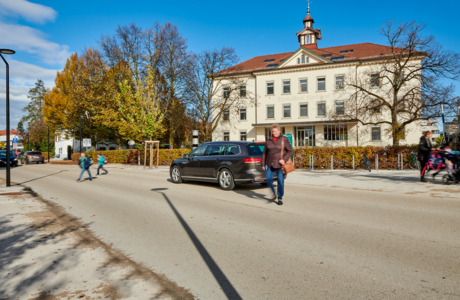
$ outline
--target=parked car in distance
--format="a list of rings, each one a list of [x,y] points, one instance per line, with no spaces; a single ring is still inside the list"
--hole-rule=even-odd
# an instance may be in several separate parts
[[[181,158],[174,161],[170,167],[170,174],[171,178],[174,183],[180,183],[185,180],[217,182],[222,189],[227,190],[232,190],[236,184],[260,182],[261,183],[265,182],[266,173],[262,168],[262,154],[265,146],[265,142],[250,142],[240,141],[232,142],[228,141],[220,142],[215,141],[203,144]]]
[[[7,164],[7,151],[5,150],[0,150],[0,166],[6,166]],[[14,154],[12,150],[10,153],[10,166],[18,166],[18,160]]]
[[[44,155],[39,151],[28,151],[24,153],[20,156],[21,165],[22,164],[27,164],[35,162],[36,163],[44,163],[45,161]]]

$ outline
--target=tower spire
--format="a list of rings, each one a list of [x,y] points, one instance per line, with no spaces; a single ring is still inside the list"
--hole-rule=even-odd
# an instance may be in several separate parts
[[[310,0],[307,0],[308,5],[307,10],[307,14],[311,13],[310,12]]]

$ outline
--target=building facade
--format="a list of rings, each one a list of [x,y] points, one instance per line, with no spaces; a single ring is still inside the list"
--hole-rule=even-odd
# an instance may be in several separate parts
[[[435,119],[434,120],[430,120],[424,121],[421,122],[421,127],[422,131],[421,131],[420,135],[424,132],[428,131],[432,132],[432,138],[431,136],[432,142],[435,142],[437,138],[438,138],[441,136],[440,131],[440,126],[438,125],[439,121],[440,120]]]
[[[235,66],[232,73],[226,73],[223,77],[234,76],[245,80],[240,87],[239,96],[251,98],[244,106],[230,107],[224,112],[217,128],[213,133],[213,140],[234,140],[265,141],[270,135],[270,125],[280,123],[283,133],[293,135],[293,147],[318,146],[345,146],[388,145],[392,144],[390,125],[362,125],[352,119],[341,119],[336,117],[344,113],[344,108],[355,90],[346,86],[345,82],[350,81],[368,80],[372,84],[382,84],[372,76],[372,69],[379,65],[381,58],[392,54],[390,47],[369,43],[355,44],[324,48],[318,48],[317,43],[322,39],[321,30],[312,28],[314,21],[309,12],[303,21],[304,27],[297,35],[300,48],[293,52],[254,57]],[[421,125],[419,121],[406,126],[400,144],[417,144],[420,137]],[[220,97],[229,97],[225,92],[229,90],[223,78],[215,89],[221,89]],[[411,84],[420,84],[420,82],[412,82]]]

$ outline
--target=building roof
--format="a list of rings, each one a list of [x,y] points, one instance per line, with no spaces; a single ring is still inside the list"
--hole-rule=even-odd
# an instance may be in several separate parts
[[[18,135],[21,133],[17,130],[10,130],[10,135]],[[6,130],[0,130],[0,136],[6,136]]]
[[[313,21],[313,19],[310,14],[311,13],[307,13],[307,14],[304,20],[302,21]]]
[[[322,48],[315,48],[307,49],[317,54],[322,56],[328,60],[334,62],[340,62],[346,60],[369,60],[381,58],[392,54],[392,47],[370,43],[362,43],[358,44],[354,44],[330,47]],[[267,70],[275,68],[276,67],[266,67],[269,65],[278,65],[286,59],[290,57],[294,52],[290,52],[286,53],[274,54],[259,56],[255,57],[240,63],[221,72],[221,74],[240,73],[244,73]],[[333,60],[333,58],[339,58],[344,57],[339,60]],[[318,64],[324,64],[328,62],[322,62]]]

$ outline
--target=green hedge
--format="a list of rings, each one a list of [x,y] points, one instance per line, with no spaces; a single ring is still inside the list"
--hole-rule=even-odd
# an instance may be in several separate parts
[[[379,169],[398,169],[398,154],[403,153],[404,169],[409,169],[409,160],[411,159],[412,153],[417,153],[418,149],[418,145],[412,145],[408,146],[397,146],[377,147],[373,146],[361,147],[310,147],[294,149],[294,162],[297,168],[310,168],[310,155],[313,155],[314,160],[313,164],[315,169],[331,169],[331,154],[333,157],[333,161],[334,169],[353,169],[353,155],[355,158],[355,168],[359,168],[359,161],[364,158],[364,154],[371,160],[372,166],[374,169],[376,153],[378,155],[379,165]]]
[[[314,160],[314,169],[331,169],[331,154],[333,158],[334,169],[353,169],[353,154],[355,157],[355,168],[359,168],[359,161],[364,157],[363,154],[370,158],[373,169],[375,166],[375,157],[378,153],[379,161],[379,169],[398,169],[398,154],[403,154],[404,165],[404,169],[409,169],[409,161],[413,153],[417,154],[418,145],[413,145],[409,146],[398,146],[376,147],[371,146],[363,147],[314,147],[298,148],[294,149],[294,162],[297,168],[310,168],[310,163],[309,156],[313,154]],[[107,157],[109,163],[138,164],[138,150],[111,150],[107,151],[91,151],[85,152],[96,162],[98,152]],[[190,152],[190,149],[170,149],[163,150],[159,150],[159,165],[169,165],[175,160]],[[73,153],[72,158],[73,162],[78,162],[79,153]],[[144,151],[141,149],[141,166],[144,162]],[[154,152],[154,165],[156,162],[156,150]],[[149,163],[149,151],[147,157],[147,166]]]
[[[100,153],[106,157],[107,157],[108,163],[138,164],[138,150],[110,150],[108,151],[90,151],[86,152],[87,155],[92,157],[95,163],[97,159],[97,153]],[[159,152],[159,165],[170,165],[174,160],[179,158],[191,151],[190,149],[160,149]],[[73,161],[77,162],[80,155],[80,153],[75,153],[71,155]],[[144,151],[140,150],[141,161],[141,165],[145,164],[144,163]],[[147,152],[147,165],[149,165],[150,159],[149,149]],[[156,162],[156,151],[154,151],[153,155],[153,159],[154,165]]]

